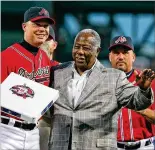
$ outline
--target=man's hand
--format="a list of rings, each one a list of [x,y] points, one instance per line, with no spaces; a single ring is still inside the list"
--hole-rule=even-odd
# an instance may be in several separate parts
[[[147,119],[150,123],[155,124],[155,110],[152,110],[148,108],[143,110],[137,111],[136,112],[140,114]]]
[[[144,69],[138,76],[138,73],[135,69],[134,73],[136,76],[136,82],[139,87],[144,90],[147,90],[150,86],[153,79],[155,79],[155,72],[150,69]]]

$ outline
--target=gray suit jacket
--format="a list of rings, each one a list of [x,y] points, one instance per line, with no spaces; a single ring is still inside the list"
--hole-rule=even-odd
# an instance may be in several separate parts
[[[133,86],[126,78],[125,72],[110,68],[105,68],[98,60],[92,71],[78,101],[76,106],[74,108],[72,102],[69,98],[67,90],[67,86],[68,82],[72,77],[72,62],[65,65],[60,65],[54,72],[54,88],[60,91],[60,98],[56,102],[54,106],[53,122],[52,135],[49,142],[49,149],[52,150],[112,150],[117,149],[116,140],[117,142],[116,132],[117,134],[117,120],[120,108],[125,105],[128,108],[138,110],[147,108],[151,104],[152,98],[152,94],[150,89],[146,92],[142,91],[137,87]]]

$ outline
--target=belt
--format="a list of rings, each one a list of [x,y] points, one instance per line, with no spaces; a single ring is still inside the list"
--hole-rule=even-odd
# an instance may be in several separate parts
[[[32,123],[23,123],[18,121],[14,121],[16,122],[12,125],[15,127],[20,128],[26,130],[33,130],[35,128],[36,124]],[[8,125],[10,120],[11,119],[1,118],[1,123]]]
[[[141,147],[141,141],[137,141],[139,142],[135,142],[121,143],[117,142],[117,146],[118,148],[127,149],[137,149]],[[149,139],[145,141],[145,146],[147,146],[151,144],[152,143],[151,139]]]

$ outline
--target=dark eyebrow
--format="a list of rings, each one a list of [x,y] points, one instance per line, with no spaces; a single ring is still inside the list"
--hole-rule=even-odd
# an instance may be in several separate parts
[[[75,45],[78,46],[82,46],[83,47],[88,46],[86,47],[91,47],[91,45],[83,44],[76,43]]]

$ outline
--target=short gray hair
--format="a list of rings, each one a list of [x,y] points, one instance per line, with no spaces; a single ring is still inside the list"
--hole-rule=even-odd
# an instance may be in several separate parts
[[[76,40],[79,35],[83,33],[88,33],[92,34],[94,38],[94,42],[95,46],[100,47],[101,45],[101,39],[99,35],[95,30],[91,29],[84,29],[80,31],[76,36],[74,42],[74,44]]]

